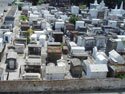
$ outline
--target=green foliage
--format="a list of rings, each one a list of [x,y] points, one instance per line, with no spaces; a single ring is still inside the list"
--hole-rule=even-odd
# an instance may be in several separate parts
[[[71,15],[69,21],[71,23],[75,25],[76,21],[80,20],[79,19],[78,16],[74,15]]]
[[[27,19],[29,18],[24,15],[21,15],[20,18],[20,20],[25,21],[29,20]]]
[[[78,6],[81,8],[79,9],[85,9],[86,7],[86,5],[82,4]]]
[[[38,3],[36,4],[43,4],[45,0],[38,0]]]
[[[16,1],[17,3],[17,0],[15,0],[11,3],[14,4],[15,4]]]
[[[27,45],[30,41],[30,36],[28,32],[25,32],[26,37],[27,41]]]
[[[34,32],[31,28],[27,30],[26,33],[27,43],[31,42],[30,41],[30,35],[34,33],[32,32]]]
[[[115,8],[116,4],[119,6],[120,5],[122,1],[125,3],[125,0],[105,0],[104,1],[107,7],[108,6],[110,8]],[[70,0],[71,4],[78,5],[80,5],[82,3],[88,6],[89,7],[91,2],[92,3],[96,0]],[[97,0],[99,4],[102,0]]]
[[[125,74],[118,74],[114,77],[118,78],[125,79]]]
[[[34,33],[33,28],[32,30],[31,28],[27,30],[27,33],[30,35]]]
[[[64,43],[61,44],[61,49],[63,49]]]
[[[27,44],[30,43],[30,37],[27,37]]]
[[[71,4],[75,4],[75,5],[79,2],[76,0],[71,0],[71,2],[70,0]]]
[[[23,2],[19,1],[18,1],[14,3],[18,6],[18,10],[22,11],[20,10],[22,10]]]

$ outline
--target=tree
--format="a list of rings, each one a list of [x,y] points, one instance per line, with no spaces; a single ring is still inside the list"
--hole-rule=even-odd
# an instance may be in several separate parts
[[[29,36],[34,33],[33,29],[31,28],[30,27],[27,31],[27,32],[29,35]]]
[[[87,5],[81,4],[79,5],[80,9],[85,9],[87,7],[85,6]]]
[[[36,4],[41,4],[45,2],[45,0],[38,0],[38,3]]]
[[[44,3],[45,0],[25,0],[30,2],[34,5],[40,4]]]
[[[120,5],[122,1],[125,3],[125,0],[104,0],[105,4],[106,2],[106,6],[108,6],[109,8],[113,8],[117,5],[116,4],[119,6]],[[76,5],[84,4],[88,6],[89,7],[91,2],[92,3],[96,0],[70,0],[70,3]],[[97,0],[99,4],[102,0]]]
[[[80,20],[79,19],[78,16],[74,15],[71,15],[69,21],[71,23],[75,25],[76,21]]]
[[[30,37],[32,33],[33,34],[34,32],[31,27],[30,30],[29,28],[26,32],[27,43],[31,42],[30,41]]]
[[[25,21],[29,20],[28,19],[28,17],[24,15],[21,15],[20,18],[20,20]]]
[[[78,5],[84,1],[85,0],[70,0],[70,3],[74,5]]]
[[[39,0],[24,0],[22,1],[27,1],[32,3],[33,5],[37,5],[37,4]]]

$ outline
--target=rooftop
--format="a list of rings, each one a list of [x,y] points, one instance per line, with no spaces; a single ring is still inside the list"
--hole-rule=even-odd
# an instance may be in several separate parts
[[[14,17],[17,9],[17,6],[12,6],[12,7],[9,12],[8,11],[7,17]]]
[[[81,67],[81,63],[80,59],[76,58],[72,58],[74,59],[70,59],[72,64],[74,65],[72,66],[79,66],[80,65]]]
[[[93,72],[108,72],[108,68],[106,64],[90,64],[89,67],[90,71]]]
[[[66,74],[67,73],[67,69],[66,71],[65,67],[52,66],[46,66],[46,73],[49,74],[60,74],[61,73]]]

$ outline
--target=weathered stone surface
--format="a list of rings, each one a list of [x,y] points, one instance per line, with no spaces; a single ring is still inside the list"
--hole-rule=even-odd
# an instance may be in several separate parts
[[[120,79],[116,79],[111,78],[107,79],[81,79],[69,80],[49,81],[0,81],[0,92],[33,92],[50,91],[69,91],[90,90],[95,90],[112,89],[125,89],[125,80]]]

